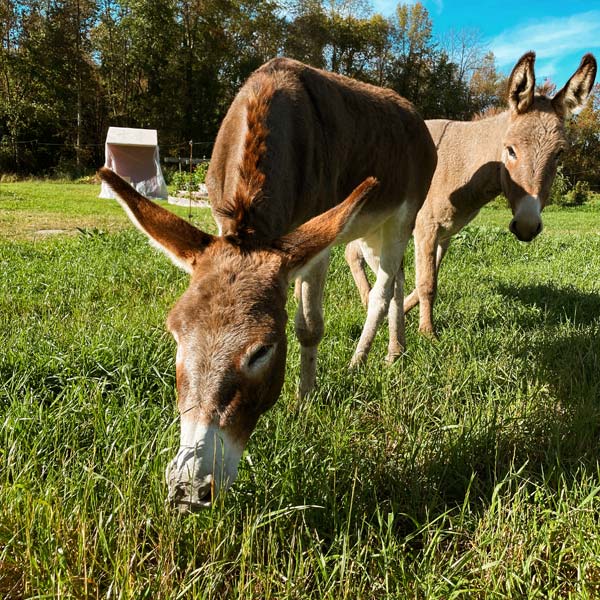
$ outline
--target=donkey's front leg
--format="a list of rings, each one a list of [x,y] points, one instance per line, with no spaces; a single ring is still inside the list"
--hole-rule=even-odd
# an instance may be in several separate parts
[[[436,254],[438,245],[436,228],[432,227],[419,231],[415,231],[415,252],[416,288],[420,305],[419,322],[419,332],[434,339],[436,336],[433,324],[433,308],[437,286]]]
[[[376,241],[380,242],[379,265],[377,271],[376,281],[369,295],[366,321],[356,349],[349,366],[354,367],[365,362],[375,337],[378,327],[388,311],[394,292],[395,281],[401,266],[404,250],[406,243],[398,233],[398,220],[392,217],[374,234],[368,237],[381,237]]]
[[[404,269],[402,264],[397,274],[394,284],[394,293],[390,303],[388,315],[389,331],[389,335],[388,352],[386,358],[386,362],[391,365],[394,362],[404,353],[406,347],[405,334],[405,318],[403,309]]]
[[[400,265],[394,283],[394,293],[390,303],[388,316],[389,328],[389,337],[388,352],[386,358],[387,364],[392,364],[398,357],[404,353],[406,345],[405,336],[405,313],[403,309],[404,297],[404,255],[406,247],[412,234],[412,221],[407,219],[403,221],[398,220],[396,234],[398,247],[396,251],[400,253]]]
[[[323,294],[326,275],[329,262],[329,252],[327,252],[296,280],[296,295],[299,302],[295,317],[295,331],[301,347],[301,370],[298,394],[300,398],[304,397],[314,388],[316,380],[316,368],[318,345],[323,336],[324,331],[323,308]]]

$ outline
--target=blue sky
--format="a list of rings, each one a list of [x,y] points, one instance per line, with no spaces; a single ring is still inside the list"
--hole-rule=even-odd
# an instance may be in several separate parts
[[[528,50],[533,50],[537,53],[536,68],[536,78],[540,81],[547,76],[561,88],[576,69],[583,54],[591,51],[600,61],[600,0],[506,0],[502,2],[489,0],[421,0],[431,14],[435,36],[441,36],[450,29],[475,28],[481,32],[483,40],[494,53],[500,70],[508,74],[519,57]],[[387,16],[392,15],[399,0],[372,0],[375,10]]]

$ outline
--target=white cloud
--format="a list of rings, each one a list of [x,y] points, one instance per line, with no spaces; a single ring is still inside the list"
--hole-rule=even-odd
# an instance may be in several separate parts
[[[535,69],[537,77],[540,81],[545,78],[551,79],[552,81],[556,81],[556,76],[559,74],[560,70],[556,60],[541,60],[536,62]]]
[[[381,14],[385,16],[390,16],[395,13],[396,8],[398,4],[401,0],[372,0],[373,7],[375,12]],[[402,3],[407,4],[414,4],[417,0],[402,0]],[[443,0],[436,0],[441,2]]]
[[[535,23],[522,24],[504,31],[490,41],[489,46],[494,53],[499,66],[510,66],[525,52],[529,50],[535,50],[538,59],[546,60],[547,68],[553,66],[552,61],[560,58],[569,53],[579,51],[589,51],[595,48],[600,48],[600,10],[595,10],[560,18],[552,17],[537,19]]]

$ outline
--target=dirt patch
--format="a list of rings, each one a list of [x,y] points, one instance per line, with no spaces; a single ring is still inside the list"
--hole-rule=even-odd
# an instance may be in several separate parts
[[[65,229],[39,229],[34,232],[35,235],[47,236],[67,233],[71,233],[72,231],[73,230]]]
[[[193,195],[191,202],[189,196],[185,197],[179,196],[168,196],[168,203],[173,205],[182,206],[189,206],[197,208],[206,208],[210,207],[210,203],[205,198]]]

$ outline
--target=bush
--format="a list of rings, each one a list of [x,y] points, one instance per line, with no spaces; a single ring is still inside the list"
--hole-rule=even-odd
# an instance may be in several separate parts
[[[580,206],[591,199],[591,194],[589,182],[580,180],[576,182],[575,186],[564,196],[565,206]]]
[[[18,175],[14,173],[1,173],[0,176],[0,183],[14,183],[18,181],[19,179]]]
[[[199,189],[199,185],[205,183],[206,173],[208,169],[209,162],[198,164],[191,174],[185,171],[177,171],[170,177],[170,184],[178,190],[192,191],[196,191]]]
[[[559,206],[570,207],[582,205],[591,199],[591,194],[589,182],[585,181],[577,181],[573,187],[563,171],[562,166],[558,166],[557,173],[551,189],[550,196],[551,203]]]
[[[197,165],[193,175],[195,180],[196,184],[204,184],[206,179],[206,175],[208,170],[209,164],[208,162],[204,162]]]
[[[564,199],[571,186],[570,182],[566,175],[564,174],[562,165],[558,165],[557,172],[550,191],[550,203],[561,206],[565,206]]]

